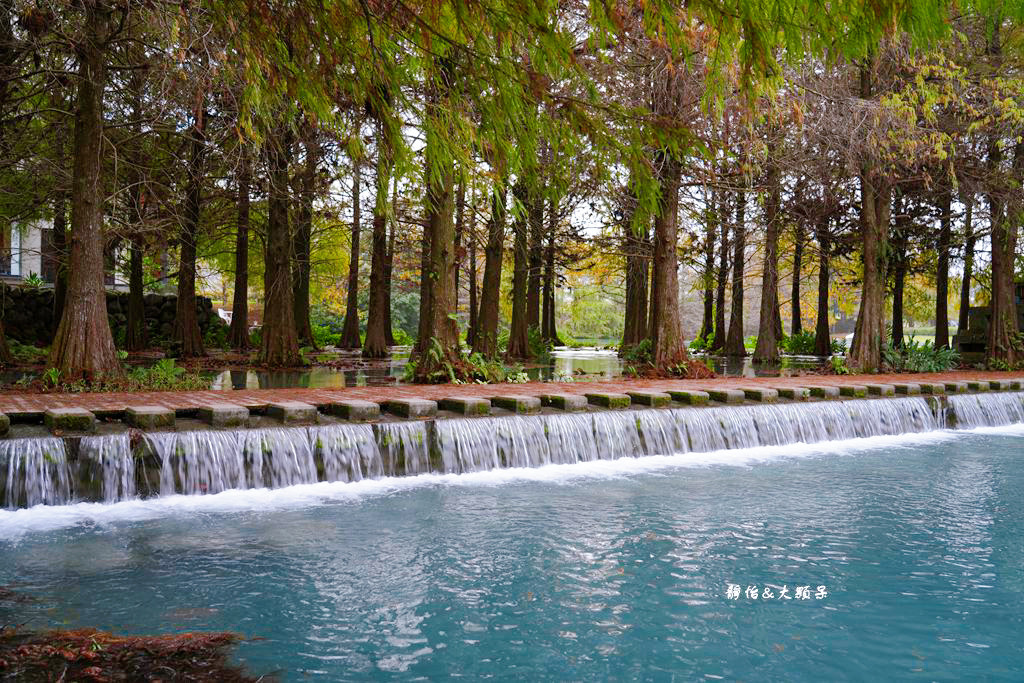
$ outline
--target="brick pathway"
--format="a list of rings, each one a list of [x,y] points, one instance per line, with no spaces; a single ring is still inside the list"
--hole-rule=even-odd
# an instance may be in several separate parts
[[[298,401],[320,405],[343,399],[385,400],[389,398],[422,398],[435,399],[464,396],[485,397],[504,395],[537,395],[555,393],[623,392],[629,390],[649,390],[719,388],[733,388],[755,386],[778,387],[800,387],[834,385],[960,381],[984,379],[1024,379],[1021,373],[978,371],[973,370],[927,374],[861,375],[848,376],[818,375],[748,378],[734,377],[699,380],[658,380],[620,379],[571,383],[542,383],[482,385],[400,385],[392,387],[357,387],[333,389],[306,389],[302,388],[254,390],[120,393],[44,394],[0,392],[0,412],[10,415],[41,413],[50,408],[84,408],[98,413],[120,411],[129,406],[154,405],[182,411],[213,403],[232,403],[255,409],[277,401]]]

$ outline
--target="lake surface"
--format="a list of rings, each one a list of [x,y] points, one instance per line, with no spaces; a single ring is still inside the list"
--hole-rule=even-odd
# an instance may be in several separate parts
[[[226,629],[260,638],[240,645],[236,656],[255,672],[279,672],[285,680],[402,680],[450,677],[544,680],[979,680],[1024,679],[1024,652],[1019,644],[1024,608],[1024,428],[1017,426],[656,457],[452,475],[433,475],[120,502],[0,511],[0,584],[37,599],[31,605],[0,603],[0,621],[38,626],[92,626],[131,634]]]

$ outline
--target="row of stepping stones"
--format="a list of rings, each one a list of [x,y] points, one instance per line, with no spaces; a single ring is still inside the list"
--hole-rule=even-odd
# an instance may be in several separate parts
[[[389,399],[379,403],[362,400],[341,400],[318,406],[300,402],[277,402],[266,404],[265,415],[287,425],[313,424],[318,421],[320,412],[353,422],[365,422],[380,419],[382,411],[405,419],[426,419],[436,416],[439,410],[466,416],[490,415],[494,407],[518,414],[535,414],[545,407],[571,412],[587,410],[591,406],[607,409],[624,409],[633,406],[661,408],[676,404],[695,406],[711,404],[775,403],[779,400],[796,401],[948,394],[993,391],[1021,391],[1024,380],[979,380],[963,382],[878,384],[794,387],[710,388],[703,390],[627,391],[623,393],[594,392],[581,394],[497,395],[489,398],[453,396],[436,401],[416,398]],[[75,433],[91,433],[96,430],[97,416],[84,408],[47,409],[43,421],[54,434]],[[123,419],[130,427],[147,430],[174,428],[176,416],[173,409],[154,406],[138,406],[125,409]],[[239,405],[220,403],[200,406],[196,412],[199,419],[215,427],[226,428],[245,426],[250,418],[250,409]],[[10,424],[9,416],[0,414],[0,436],[7,434]]]

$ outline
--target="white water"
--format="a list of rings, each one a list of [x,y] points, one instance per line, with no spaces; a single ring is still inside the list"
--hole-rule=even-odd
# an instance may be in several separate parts
[[[475,475],[501,470],[602,463],[644,456],[682,457],[702,462],[692,453],[741,453],[765,448],[809,444],[938,431],[945,427],[946,410],[934,410],[926,398],[910,397],[897,399],[820,402],[730,407],[621,411],[383,423],[372,426],[345,424],[303,428],[149,433],[133,452],[127,434],[82,438],[77,459],[70,460],[63,440],[51,438],[0,441],[0,502],[8,508],[66,504],[76,501],[120,502],[140,496],[208,495],[248,489],[282,489],[321,482],[357,482],[423,475]],[[952,422],[960,428],[1024,422],[1024,392],[948,397]]]
[[[957,431],[945,430],[891,436],[878,436],[828,442],[722,450],[699,454],[689,453],[609,460],[596,460],[575,465],[553,464],[535,468],[507,468],[463,474],[426,474],[403,477],[388,477],[350,482],[322,482],[277,489],[234,489],[206,496],[176,495],[146,499],[134,499],[111,504],[84,502],[67,505],[38,505],[29,509],[0,510],[0,541],[15,541],[26,534],[94,526],[105,527],[172,516],[183,517],[211,514],[261,513],[331,504],[356,504],[405,491],[429,487],[482,487],[512,485],[525,482],[552,485],[571,485],[579,481],[621,478],[682,468],[727,467],[748,467],[787,459],[829,456],[849,456],[878,450],[895,451],[951,441],[967,434],[991,434],[1024,436],[1024,424]]]

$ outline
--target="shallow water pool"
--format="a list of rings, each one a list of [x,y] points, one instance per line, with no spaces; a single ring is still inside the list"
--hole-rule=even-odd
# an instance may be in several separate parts
[[[696,680],[1022,679],[1024,659],[1019,643],[1024,607],[1024,457],[1024,431],[1020,427],[946,432],[702,454],[640,458],[540,468],[297,487],[0,512],[0,584],[38,599],[30,605],[0,603],[0,622],[40,627],[92,626],[127,633],[228,629],[261,639],[241,644],[236,656],[255,672],[277,672],[286,680],[409,680],[454,676],[533,680]]]

